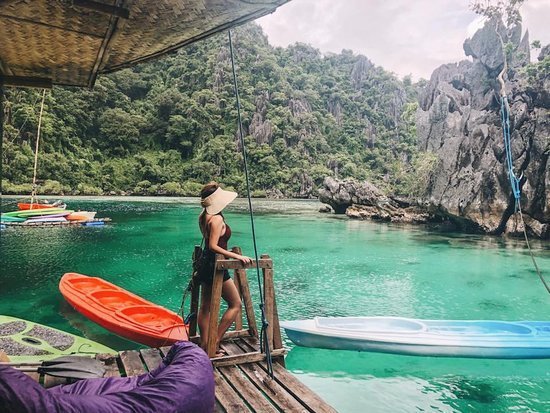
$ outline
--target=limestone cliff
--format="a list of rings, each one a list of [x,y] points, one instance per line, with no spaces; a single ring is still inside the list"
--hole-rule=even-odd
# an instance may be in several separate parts
[[[517,176],[521,176],[522,206],[528,231],[541,238],[550,237],[550,164],[548,160],[550,152],[550,80],[547,72],[535,79],[529,77],[524,68],[529,63],[529,43],[528,32],[521,38],[521,25],[507,32],[493,19],[463,44],[466,55],[472,57],[472,61],[464,60],[459,63],[443,65],[434,71],[429,82],[420,95],[417,116],[417,126],[420,149],[433,152],[438,156],[439,162],[431,180],[425,201],[457,217],[471,221],[483,231],[493,234],[511,233],[519,231],[513,218],[514,203],[506,171],[499,99],[500,90],[496,78],[504,64],[504,56],[496,28],[511,51],[506,86],[510,104],[513,165]]]

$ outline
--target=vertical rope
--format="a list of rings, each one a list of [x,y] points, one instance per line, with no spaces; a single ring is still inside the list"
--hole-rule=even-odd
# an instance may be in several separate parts
[[[251,225],[254,250],[255,259],[258,263],[258,256],[254,222],[253,211],[251,200],[251,195],[246,151],[243,133],[241,111],[240,100],[235,65],[233,46],[232,41],[231,30],[228,30],[228,34],[231,60],[233,77],[234,89],[236,99],[239,134],[244,165],[245,178],[247,190],[247,195]],[[262,323],[261,340],[260,347],[265,348],[268,373],[272,379],[274,377],[271,353],[267,332],[267,328],[268,324],[265,317],[264,294],[258,264],[256,269],[260,300],[260,306]]]
[[[3,183],[2,185],[3,177],[3,147],[4,115],[4,87],[2,78],[0,75],[0,212],[2,211],[3,191]]]
[[[38,124],[37,131],[37,136],[35,148],[34,166],[32,186],[31,197],[31,201],[30,210],[33,207],[34,199],[36,196],[36,177],[37,173],[38,155],[42,119],[44,105],[46,92],[46,89],[43,89],[42,99],[41,104]]]
[[[516,218],[519,215],[523,233],[529,253],[535,268],[536,272],[548,293],[550,293],[550,287],[541,272],[538,266],[531,248],[521,207],[521,188],[520,184],[521,178],[518,178],[515,173],[513,167],[513,161],[511,145],[510,123],[509,114],[509,107],[508,100],[506,95],[504,82],[502,78],[502,71],[499,76],[499,80],[501,83],[501,117],[503,132],[504,145],[506,160],[507,173],[511,186],[515,202],[514,209],[514,214]]]

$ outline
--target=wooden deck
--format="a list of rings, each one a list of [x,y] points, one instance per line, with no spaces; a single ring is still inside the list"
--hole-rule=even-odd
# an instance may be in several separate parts
[[[212,359],[216,389],[216,402],[215,411],[231,413],[236,412],[313,412],[332,413],[337,412],[275,360],[281,361],[282,356],[275,357],[273,365],[274,379],[268,375],[266,361],[245,362],[235,365],[235,359],[243,361],[249,358],[256,358],[259,353],[257,338],[233,338],[223,342],[222,347],[229,355],[221,358]],[[145,373],[156,368],[171,347],[121,351],[116,355],[97,355],[96,358],[102,362],[106,369],[105,377],[128,377]],[[47,388],[61,384],[70,383],[75,380],[59,378],[33,372],[25,373]]]
[[[228,269],[234,271],[234,280],[241,297],[243,305],[234,325],[235,330],[225,333],[220,347],[228,353],[225,357],[211,358],[216,352],[217,317],[210,317],[209,339],[206,345],[213,365],[216,388],[216,412],[311,412],[332,413],[336,411],[311,390],[293,376],[284,366],[284,356],[286,352],[282,343],[273,279],[273,263],[268,255],[262,255],[261,259],[246,266],[235,260],[227,260],[217,255],[209,314],[218,314],[220,310],[223,270]],[[106,369],[105,377],[125,377],[139,375],[156,368],[171,347],[121,351],[116,355],[96,355],[97,359],[102,361]],[[268,373],[265,353],[260,351],[257,326],[250,291],[245,269],[257,267],[262,270],[265,301],[264,305],[267,324],[266,333],[273,362],[273,379]],[[27,373],[46,387],[66,383],[66,379],[61,379],[35,373]],[[190,314],[197,314],[200,298],[200,285],[195,285],[192,289]],[[198,342],[196,316],[189,324],[190,341]],[[234,253],[241,253],[239,248],[233,248]]]

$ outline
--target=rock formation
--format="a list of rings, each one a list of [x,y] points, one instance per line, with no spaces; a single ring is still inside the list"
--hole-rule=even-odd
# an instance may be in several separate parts
[[[514,233],[519,231],[513,220],[514,202],[507,174],[499,100],[500,91],[496,77],[503,67],[504,61],[500,40],[495,29],[500,26],[499,33],[504,42],[513,45],[506,84],[510,108],[513,162],[516,175],[521,177],[521,203],[527,228],[530,233],[542,238],[550,237],[550,165],[548,161],[550,150],[550,103],[548,98],[550,81],[548,74],[535,85],[529,83],[527,76],[522,69],[529,61],[529,45],[528,32],[521,39],[521,25],[507,32],[493,19],[464,43],[464,51],[474,60],[444,65],[435,70],[419,98],[419,108],[417,114],[417,126],[420,149],[435,153],[439,160],[428,190],[426,201],[451,215],[471,222],[481,230],[491,234]]]
[[[319,200],[323,203],[330,205],[336,214],[345,214],[351,218],[368,219],[391,222],[414,223],[441,222],[442,218],[435,210],[431,211],[426,207],[413,206],[401,200],[388,197],[374,185],[366,181],[359,182],[352,179],[338,180],[328,176],[324,181],[323,188],[319,192]],[[326,209],[321,212],[330,212]]]

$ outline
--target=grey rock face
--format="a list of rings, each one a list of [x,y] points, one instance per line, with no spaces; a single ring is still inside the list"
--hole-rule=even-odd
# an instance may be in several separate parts
[[[256,97],[256,109],[249,127],[249,133],[253,136],[258,144],[272,144],[272,126],[268,119],[266,121],[267,108],[267,104],[269,101],[269,95],[267,91],[265,91]]]
[[[499,33],[504,40],[507,36],[502,24],[494,20],[493,20],[484,25],[484,27],[476,32],[472,38],[465,41],[463,46],[466,56],[470,56],[480,61],[490,72],[498,71],[501,69],[504,63],[504,55],[501,46],[501,42],[499,38]],[[497,35],[495,28],[498,24],[499,29]]]
[[[492,234],[513,233],[518,232],[510,224],[514,210],[514,202],[507,174],[499,100],[499,88],[496,77],[504,62],[499,39],[495,31],[495,22],[491,21],[463,44],[466,54],[473,57],[473,62],[462,62],[458,64],[444,65],[436,69],[421,96],[417,119],[418,142],[421,149],[435,153],[440,159],[430,184],[427,202],[458,218],[466,219],[484,231]],[[521,202],[528,231],[542,238],[548,238],[550,218],[550,166],[548,159],[550,152],[550,111],[544,104],[544,88],[548,86],[550,79],[543,79],[541,85],[526,87],[523,72],[517,68],[527,63],[525,49],[529,43],[527,34],[520,40],[522,28],[516,27],[503,41],[516,42],[511,66],[506,83],[510,108],[513,165],[517,176],[521,176],[522,195]],[[501,35],[507,35],[501,30]]]
[[[542,48],[537,59],[540,61],[545,60],[543,59],[547,56],[550,56],[550,44],[545,45],[547,46],[542,47]]]
[[[349,218],[364,219],[401,223],[418,223],[441,222],[441,216],[428,208],[411,205],[404,201],[387,197],[375,186],[367,181],[359,182],[351,179],[337,180],[331,177],[326,177],[324,183],[324,187],[319,193],[319,200],[323,203],[330,205],[328,212],[332,208],[336,214],[346,214]],[[319,212],[327,212],[326,208]]]

